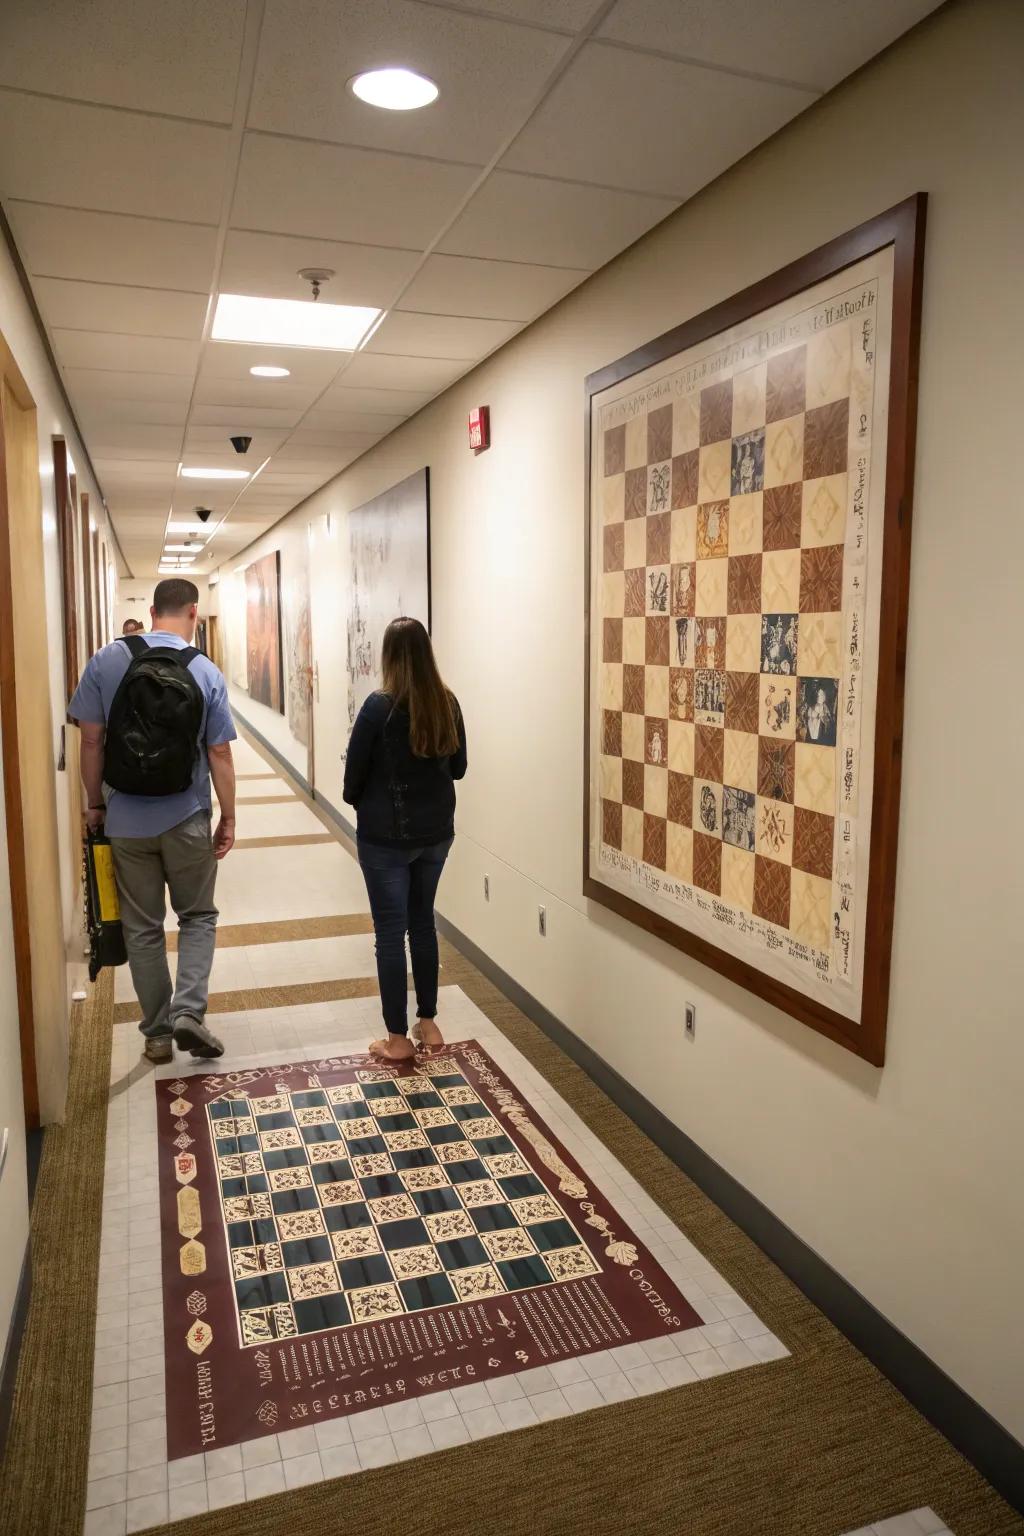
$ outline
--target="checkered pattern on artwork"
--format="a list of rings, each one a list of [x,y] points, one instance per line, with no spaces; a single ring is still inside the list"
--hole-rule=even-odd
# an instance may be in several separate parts
[[[607,845],[746,911],[824,952],[829,944],[834,850],[850,378],[849,353],[829,334],[603,431],[603,473],[597,486],[602,516],[601,633],[601,840]]]
[[[453,1061],[426,1064],[413,1075],[386,1077],[377,1072],[358,1074],[355,1082],[248,1098],[226,1097],[209,1105],[242,1344],[254,1345],[309,1332],[384,1319],[437,1306],[478,1300],[598,1273],[601,1268],[567,1217]]]

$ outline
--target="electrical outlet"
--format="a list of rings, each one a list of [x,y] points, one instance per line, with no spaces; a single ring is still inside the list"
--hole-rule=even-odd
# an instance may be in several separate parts
[[[692,1040],[695,1039],[696,1013],[695,1005],[687,1001],[685,1008],[685,1032],[688,1038]]]
[[[547,931],[546,906],[538,906],[538,929],[541,937],[546,937]]]
[[[490,896],[490,885],[489,874],[484,875],[483,883],[484,899],[489,902]]]

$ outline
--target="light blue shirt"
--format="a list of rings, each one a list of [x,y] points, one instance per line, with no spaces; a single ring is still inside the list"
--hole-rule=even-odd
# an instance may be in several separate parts
[[[229,704],[226,683],[221,671],[203,654],[192,660],[189,669],[203,693],[205,704],[196,769],[189,790],[168,796],[134,796],[105,787],[107,804],[106,833],[113,837],[154,837],[167,831],[201,811],[211,813],[212,805],[207,748],[237,739]],[[71,717],[80,722],[105,726],[115,694],[133,658],[127,644],[117,640],[92,655],[67,710]],[[181,636],[165,631],[151,631],[140,636],[149,645],[185,649],[187,643]]]

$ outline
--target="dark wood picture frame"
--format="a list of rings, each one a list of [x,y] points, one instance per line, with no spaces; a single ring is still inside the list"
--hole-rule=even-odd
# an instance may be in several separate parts
[[[926,195],[920,192],[591,375],[585,380],[585,625],[583,894],[688,954],[875,1065],[884,1063],[894,909],[909,586],[909,572]],[[591,557],[591,420],[594,395],[784,302],[890,245],[893,249],[892,319],[882,544],[882,563],[873,757],[873,791],[860,1020],[854,1021],[596,879],[590,872],[591,820]]]
[[[61,568],[65,658],[66,702],[70,702],[79,679],[77,585],[75,551],[77,504],[75,477],[69,470],[66,441],[55,436],[52,440],[56,506]]]

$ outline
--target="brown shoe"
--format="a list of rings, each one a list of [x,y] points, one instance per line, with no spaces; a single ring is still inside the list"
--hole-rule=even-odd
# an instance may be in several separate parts
[[[165,1064],[173,1061],[173,1051],[172,1036],[170,1032],[145,1038],[144,1049],[144,1055],[147,1060],[155,1064]]]

